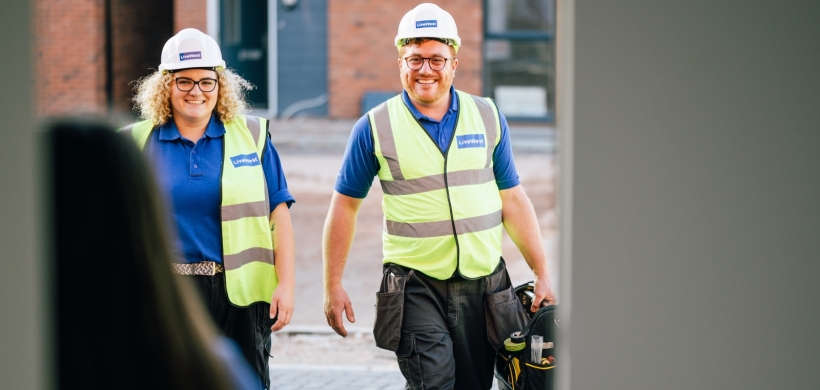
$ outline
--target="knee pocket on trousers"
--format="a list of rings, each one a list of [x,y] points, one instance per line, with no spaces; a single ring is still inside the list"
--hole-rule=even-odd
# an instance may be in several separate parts
[[[400,340],[399,345],[396,351],[397,361],[401,372],[407,382],[407,389],[412,390],[423,389],[423,379],[420,358],[415,347],[415,337],[412,335],[403,335]]]
[[[398,347],[396,351],[395,351],[397,358],[401,359],[410,357],[411,355],[416,354],[415,341],[415,336],[411,334],[404,334],[400,339]]]
[[[444,388],[451,387],[455,378],[455,362],[453,358],[453,346],[449,335],[443,335],[439,340],[422,340],[411,334],[404,334],[401,339],[396,355],[400,370],[410,386],[410,389],[419,389],[431,387],[436,388]]]

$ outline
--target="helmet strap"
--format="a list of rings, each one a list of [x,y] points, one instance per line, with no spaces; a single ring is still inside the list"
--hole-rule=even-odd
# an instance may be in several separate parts
[[[434,37],[415,37],[413,38],[405,38],[403,42],[402,41],[403,45],[407,45],[411,43],[414,39],[424,39],[437,41],[445,44],[450,45],[451,44],[449,39],[446,39]]]

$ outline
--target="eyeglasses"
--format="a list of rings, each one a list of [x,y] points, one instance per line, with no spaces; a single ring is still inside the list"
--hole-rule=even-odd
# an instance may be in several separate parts
[[[408,68],[412,70],[418,70],[423,67],[424,61],[428,61],[430,69],[437,71],[443,69],[446,63],[450,59],[442,57],[437,57],[425,58],[417,56],[411,56],[405,58]]]
[[[175,83],[178,89],[183,92],[190,92],[197,84],[202,92],[209,92],[213,91],[216,87],[218,83],[217,79],[209,78],[204,78],[198,81],[195,81],[189,78],[181,77],[175,79]]]

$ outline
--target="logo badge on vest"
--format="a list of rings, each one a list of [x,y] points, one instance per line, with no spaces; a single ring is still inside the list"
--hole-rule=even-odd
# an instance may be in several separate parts
[[[437,20],[423,20],[419,21],[416,21],[415,25],[417,29],[424,28],[433,28],[437,27]]]
[[[459,149],[464,148],[485,148],[485,139],[483,134],[467,134],[463,135],[457,136],[457,145]]]
[[[180,61],[193,60],[198,59],[202,59],[202,56],[200,51],[197,51],[193,52],[179,53]]]
[[[260,159],[256,153],[252,153],[250,154],[240,155],[229,157],[234,167],[237,168],[245,166],[256,166],[261,165]]]

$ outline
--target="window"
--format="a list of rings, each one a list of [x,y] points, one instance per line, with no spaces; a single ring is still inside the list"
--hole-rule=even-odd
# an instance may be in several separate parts
[[[485,0],[484,57],[484,94],[493,98],[505,116],[513,120],[553,121],[555,86],[555,56],[554,39],[555,23],[554,0]]]

